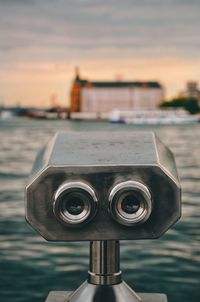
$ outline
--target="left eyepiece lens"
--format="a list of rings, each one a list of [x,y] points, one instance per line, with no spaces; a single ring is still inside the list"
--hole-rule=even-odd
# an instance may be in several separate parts
[[[140,206],[140,202],[137,197],[136,194],[132,193],[124,197],[124,198],[121,203],[121,208],[125,213],[129,214],[133,214],[137,213],[138,209],[139,211]]]
[[[95,193],[93,189],[88,185],[84,183],[80,182],[69,182],[62,185],[58,189],[55,195],[55,198],[53,206],[53,210],[56,217],[62,222],[68,225],[68,226],[77,227],[87,223],[94,217],[96,213],[97,203],[97,198]]]

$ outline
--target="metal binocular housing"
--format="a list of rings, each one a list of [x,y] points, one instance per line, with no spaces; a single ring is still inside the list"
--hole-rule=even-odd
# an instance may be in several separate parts
[[[36,159],[27,185],[26,204],[26,218],[30,225],[40,233],[45,239],[55,241],[77,241],[150,239],[159,237],[171,227],[180,217],[180,186],[173,154],[152,132],[138,132],[134,133],[126,132],[91,132],[87,133],[83,132],[60,132],[40,151]]]

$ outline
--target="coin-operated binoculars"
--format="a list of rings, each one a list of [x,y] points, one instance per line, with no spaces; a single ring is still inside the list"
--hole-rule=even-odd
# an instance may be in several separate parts
[[[37,157],[32,170],[27,188],[26,209],[26,218],[30,225],[40,233],[48,241],[90,241],[90,266],[87,280],[74,292],[51,292],[45,301],[52,302],[139,302],[167,302],[167,297],[162,294],[153,294],[135,293],[122,279],[119,262],[119,240],[153,239],[159,237],[171,227],[180,217],[180,187],[173,155],[169,149],[152,133],[147,132],[127,133],[100,132],[78,133],[59,133],[41,150]]]

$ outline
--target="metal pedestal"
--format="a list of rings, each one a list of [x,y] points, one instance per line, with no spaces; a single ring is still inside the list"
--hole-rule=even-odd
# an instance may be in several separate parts
[[[45,302],[68,302],[73,293],[68,291],[61,291],[53,292],[54,291],[50,292]],[[141,299],[140,301],[143,302],[167,302],[167,298],[166,295],[162,294],[143,293],[138,293]],[[99,302],[106,302],[104,296],[100,296],[96,299],[92,301]],[[89,301],[88,298],[84,297],[82,297],[86,300],[81,300],[87,302]],[[112,302],[112,300],[109,300],[109,302]],[[118,300],[116,301],[121,301],[119,300]],[[96,298],[95,296],[94,298]],[[128,301],[127,299],[126,301]],[[134,301],[133,299],[132,301]]]
[[[141,302],[167,302],[167,298],[166,295],[160,294],[152,294],[136,293],[122,280],[121,276],[119,256],[120,256],[119,249],[119,241],[92,241],[90,244],[90,269],[88,273],[88,280],[83,283],[75,292],[50,292],[45,302]]]

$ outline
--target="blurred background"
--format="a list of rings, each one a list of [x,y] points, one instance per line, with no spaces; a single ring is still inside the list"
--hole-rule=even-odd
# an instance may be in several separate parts
[[[187,1],[135,0],[116,1],[68,0],[47,1],[31,0],[0,0],[0,298],[2,302],[44,301],[50,290],[73,290],[87,277],[89,249],[89,243],[47,243],[24,220],[24,190],[30,170],[38,149],[58,130],[73,131],[119,131],[123,135],[123,131],[134,131],[153,130],[171,149],[175,155],[182,186],[182,199],[183,203],[181,220],[160,239],[152,241],[121,242],[121,266],[125,280],[138,292],[160,292],[167,293],[169,301],[174,302],[190,301],[195,302],[200,299],[200,199],[200,164],[199,160],[200,134],[199,122],[200,102],[200,61],[199,50],[200,2],[196,0]]]

